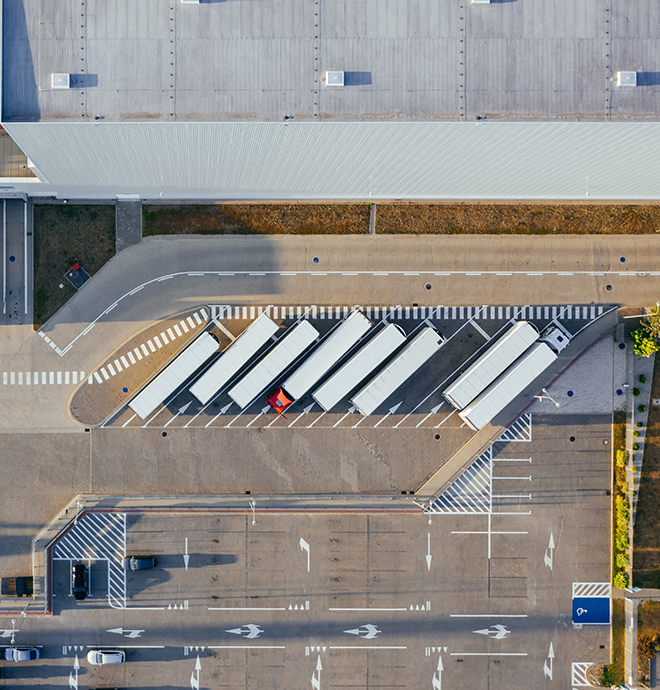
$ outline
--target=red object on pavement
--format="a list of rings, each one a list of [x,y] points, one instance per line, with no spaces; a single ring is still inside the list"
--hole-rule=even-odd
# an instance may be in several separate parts
[[[267,397],[266,401],[279,415],[283,416],[283,412],[295,401],[288,398],[288,397],[282,388],[278,388],[271,396]]]
[[[79,265],[78,263],[74,263],[71,270],[76,271],[79,269]]]

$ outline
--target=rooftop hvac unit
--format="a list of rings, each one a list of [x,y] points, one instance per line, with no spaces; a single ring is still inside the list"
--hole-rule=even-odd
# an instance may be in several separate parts
[[[635,87],[637,84],[637,71],[617,71],[617,87]]]
[[[344,87],[344,71],[326,71],[326,86],[331,87]]]
[[[71,75],[67,73],[52,73],[51,85],[53,89],[71,89]]]

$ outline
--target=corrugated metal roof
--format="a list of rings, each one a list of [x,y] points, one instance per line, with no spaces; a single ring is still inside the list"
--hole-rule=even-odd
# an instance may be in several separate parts
[[[106,198],[125,193],[139,194],[144,198],[283,199],[552,199],[561,200],[660,199],[660,123],[460,123],[383,122],[319,123],[40,123],[6,123],[6,130],[61,196]]]

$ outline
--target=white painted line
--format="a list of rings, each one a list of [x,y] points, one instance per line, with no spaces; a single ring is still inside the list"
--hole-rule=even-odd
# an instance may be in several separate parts
[[[163,347],[163,345],[161,341],[157,335],[156,337],[155,335],[154,340],[156,344],[159,349]]]
[[[248,610],[265,611],[284,611],[287,609],[284,607],[209,607],[208,610],[231,611],[244,611]]]
[[[223,646],[207,646],[207,649],[256,649],[254,648],[263,649],[286,649],[286,646],[282,645],[281,646],[271,645],[225,645]]]
[[[329,646],[328,649],[346,650],[357,649],[369,649],[392,650],[406,650],[408,646],[387,646],[365,645],[354,645],[352,646]]]
[[[149,355],[149,352],[145,344],[141,344],[140,347],[140,348],[146,357],[147,356]]]
[[[373,611],[382,611],[391,612],[402,611],[404,612],[408,610],[407,608],[377,608],[373,607],[369,608],[357,608],[352,607],[342,608],[332,608],[332,607],[327,610],[332,611],[344,611],[342,612],[350,611],[358,611],[362,612]]]
[[[169,341],[167,336],[165,332],[161,332],[160,336],[164,343],[164,344],[168,344]]]
[[[167,334],[172,341],[176,339],[176,336],[170,327],[167,330]]]
[[[163,645],[127,645],[121,644],[119,648],[124,649],[130,648],[131,649],[163,649],[166,647]],[[119,646],[116,645],[87,645],[87,648],[102,648],[115,649]],[[136,611],[136,607],[132,609]]]
[[[105,380],[108,380],[110,377],[105,368],[103,366],[100,370],[100,372]],[[52,376],[52,371],[51,374]]]
[[[223,333],[229,337],[232,342],[236,340],[236,338],[224,325],[217,321],[215,322],[217,326]]]
[[[129,606],[125,607],[125,610],[165,610],[165,607],[138,607]]]
[[[137,415],[138,414],[133,414],[131,418],[122,425],[122,428],[126,427]]]
[[[111,363],[108,363],[107,366],[108,371],[109,371],[112,376],[115,376],[117,372],[114,369],[114,368]]]
[[[452,531],[451,534],[528,534],[527,531],[488,531],[489,530],[482,531],[478,531]]]
[[[491,340],[491,336],[477,323],[472,319],[471,318],[470,322],[473,327],[487,340],[485,341],[489,341]]]
[[[60,385],[62,384],[62,372],[58,371],[56,375],[57,384]],[[19,376],[19,383],[22,383],[22,373],[20,373]]]
[[[148,340],[147,343],[148,346],[152,353],[155,352],[156,352],[156,348],[153,343],[152,340]]]
[[[186,319],[192,329],[196,328],[196,325],[192,318],[189,315]]]
[[[182,329],[183,329],[184,333],[188,333],[190,330],[187,325],[185,321],[186,320],[181,320],[179,324]]]
[[[93,376],[100,385],[102,382],[102,380],[98,372],[94,372]]]
[[[468,652],[466,653],[450,653],[450,656],[461,656],[459,657],[466,656],[528,656],[528,653],[486,653]]]
[[[49,372],[49,385],[54,385],[55,380],[54,373],[53,371]],[[12,375],[13,377],[13,372]],[[13,384],[13,381],[12,382]]]
[[[529,614],[509,614],[490,613],[486,614],[450,614],[450,617],[457,618],[519,618],[527,618]]]
[[[123,368],[120,361],[117,358],[114,362],[114,365],[116,369],[118,372],[122,372]]]
[[[496,458],[491,461],[496,462],[526,462],[531,463],[533,459],[529,458],[518,459],[508,458]]]
[[[500,476],[493,476],[493,480],[522,480],[531,481],[532,477],[531,476],[523,477],[518,477],[514,476],[510,477]]]
[[[136,360],[132,352],[128,351],[127,355],[131,363],[132,364],[136,364]]]

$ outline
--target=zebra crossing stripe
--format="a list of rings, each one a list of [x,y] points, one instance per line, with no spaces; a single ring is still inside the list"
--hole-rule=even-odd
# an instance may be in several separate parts
[[[511,424],[495,442],[532,442],[532,417],[531,413],[525,413]]]
[[[470,466],[445,490],[435,498],[426,511],[432,513],[459,514],[486,514],[492,511],[492,451],[489,449]]]

